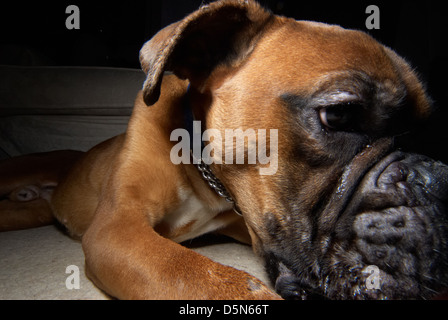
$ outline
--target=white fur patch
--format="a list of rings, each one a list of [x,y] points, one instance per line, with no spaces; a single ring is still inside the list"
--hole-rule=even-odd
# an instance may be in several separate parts
[[[169,226],[171,232],[177,235],[172,240],[176,242],[182,242],[219,229],[225,226],[223,222],[214,218],[221,212],[232,208],[232,204],[228,203],[223,203],[223,205],[214,206],[215,208],[208,207],[196,197],[196,196],[191,190],[180,188],[178,193],[181,203],[177,209],[167,215],[162,221]],[[195,222],[181,234],[176,234],[176,230],[180,230],[191,222]],[[223,198],[222,202],[226,202]]]

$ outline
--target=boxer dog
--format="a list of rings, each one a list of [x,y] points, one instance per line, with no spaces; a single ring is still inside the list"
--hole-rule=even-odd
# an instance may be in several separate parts
[[[392,50],[378,43],[367,34],[320,23],[300,21],[273,15],[253,1],[221,0],[202,7],[182,20],[163,29],[144,45],[140,53],[142,67],[147,75],[142,92],[138,94],[127,132],[95,147],[81,157],[64,177],[57,176],[57,187],[47,195],[53,214],[73,236],[82,238],[88,276],[95,284],[113,297],[132,299],[263,299],[323,297],[334,299],[373,299],[432,298],[448,284],[447,217],[448,166],[425,157],[394,150],[394,139],[431,114],[431,104],[420,81],[407,63]],[[201,122],[202,130],[213,129],[223,133],[227,129],[278,130],[278,145],[273,147],[267,140],[268,152],[277,156],[279,164],[273,174],[259,174],[270,165],[262,162],[234,164],[227,160],[195,165],[191,163],[174,164],[170,156],[176,142],[169,139],[174,129],[191,127],[191,118]],[[256,253],[263,257],[276,293],[247,273],[214,262],[178,243],[211,232],[218,232],[252,244]],[[3,190],[3,201],[12,202],[37,198],[28,194],[30,185],[40,186],[29,178],[29,183],[11,196]],[[203,151],[215,140],[204,140]],[[248,152],[249,136],[242,150]]]

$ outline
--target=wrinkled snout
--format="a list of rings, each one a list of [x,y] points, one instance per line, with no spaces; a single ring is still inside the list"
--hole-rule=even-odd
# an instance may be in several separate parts
[[[448,286],[448,219],[447,215],[448,187],[448,166],[423,156],[398,152],[394,152],[382,159],[369,170],[362,179],[336,222],[332,233],[325,242],[316,237],[313,246],[318,253],[317,260],[309,264],[313,268],[305,268],[292,262],[282,261],[278,263],[278,276],[275,283],[277,291],[286,298],[306,298],[317,294],[327,298],[342,299],[426,299],[438,294]]]

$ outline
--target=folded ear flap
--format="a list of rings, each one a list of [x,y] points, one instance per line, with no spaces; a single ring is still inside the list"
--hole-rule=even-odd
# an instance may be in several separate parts
[[[144,45],[140,52],[140,61],[143,69],[147,75],[143,90],[144,101],[148,106],[153,104],[159,99],[161,83],[164,71],[171,71],[181,78],[187,78],[192,82],[203,81],[217,65],[235,63],[244,59],[254,47],[258,35],[263,30],[263,26],[270,21],[271,14],[252,0],[221,0],[202,7],[182,20],[163,29]]]

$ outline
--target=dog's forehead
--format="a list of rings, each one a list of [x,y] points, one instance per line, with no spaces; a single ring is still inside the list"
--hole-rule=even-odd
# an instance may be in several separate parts
[[[260,72],[265,72],[273,77],[279,76],[285,78],[294,79],[309,92],[310,86],[314,86],[318,80],[324,76],[338,72],[360,72],[375,80],[381,81],[385,80],[399,83],[399,77],[390,58],[382,45],[365,33],[360,31],[345,29],[339,26],[307,21],[300,21],[280,18],[277,26],[272,28],[271,32],[267,32],[261,39],[253,55],[253,67]]]
[[[221,78],[218,72],[212,80],[216,82],[216,101],[222,102],[231,99],[241,102],[228,105],[225,108],[233,113],[249,113],[244,117],[246,126],[258,127],[262,124],[255,119],[266,117],[273,127],[278,127],[289,114],[285,109],[273,107],[286,96],[301,98],[308,102],[309,98],[345,102],[352,99],[367,102],[373,99],[383,105],[397,105],[406,94],[407,90],[396,64],[389,55],[385,47],[363,32],[344,29],[342,27],[313,22],[299,21],[278,17],[275,23],[260,38],[247,60],[237,69]],[[241,104],[250,105],[252,108],[239,108]],[[253,117],[253,110],[258,110],[259,117]],[[279,112],[285,111],[285,115],[279,116]],[[251,119],[249,124],[247,119]]]

